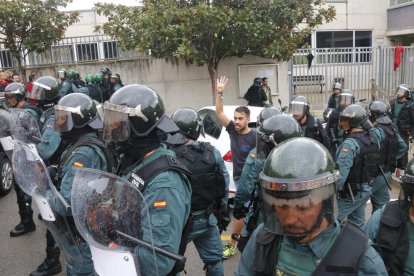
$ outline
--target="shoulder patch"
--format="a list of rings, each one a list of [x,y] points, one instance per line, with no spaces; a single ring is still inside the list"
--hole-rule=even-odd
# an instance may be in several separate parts
[[[250,157],[255,158],[258,156],[255,154],[250,154]]]
[[[165,208],[167,205],[167,201],[165,200],[157,200],[159,201],[154,201],[154,205],[153,203],[154,208]]]
[[[80,162],[75,162],[72,164],[76,167],[83,168],[84,166],[84,164]]]
[[[346,148],[342,148],[341,151],[346,152],[348,152],[348,149]]]

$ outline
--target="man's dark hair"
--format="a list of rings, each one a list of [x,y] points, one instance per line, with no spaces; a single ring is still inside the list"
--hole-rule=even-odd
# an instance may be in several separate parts
[[[268,78],[267,77],[263,77],[262,80],[263,81],[267,80]]]
[[[12,77],[12,80],[14,76],[19,76],[19,74],[15,73],[13,73],[11,77]]]
[[[248,117],[246,118],[250,118],[250,111],[248,107],[244,106],[240,106],[236,108],[235,111],[236,112],[245,114]]]
[[[37,76],[35,72],[32,72],[29,76],[29,82],[33,82],[36,77]]]

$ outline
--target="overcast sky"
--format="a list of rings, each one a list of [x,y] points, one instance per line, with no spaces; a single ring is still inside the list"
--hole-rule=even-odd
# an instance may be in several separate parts
[[[95,3],[99,2],[106,3],[110,3],[126,5],[131,6],[136,6],[138,5],[140,1],[138,0],[73,0],[73,2],[68,4],[66,8],[64,9],[65,11],[80,10],[84,10],[93,8],[94,4]]]

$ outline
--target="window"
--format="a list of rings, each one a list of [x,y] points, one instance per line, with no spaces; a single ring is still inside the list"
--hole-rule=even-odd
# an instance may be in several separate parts
[[[98,47],[97,43],[91,43],[89,44],[78,44],[76,45],[77,53],[78,60],[82,61],[93,60],[97,60],[98,58]]]
[[[402,4],[409,2],[413,2],[413,0],[390,0],[390,6],[394,6]]]
[[[63,46],[52,46],[51,51],[54,63],[70,63],[74,61],[74,58],[73,49],[71,45],[65,45]]]
[[[13,61],[11,53],[9,50],[1,50],[0,52],[0,56],[1,66],[4,67],[13,67]]]
[[[113,41],[109,41],[111,42],[103,42],[104,55],[105,59],[109,59],[118,58],[118,53],[117,42]]]

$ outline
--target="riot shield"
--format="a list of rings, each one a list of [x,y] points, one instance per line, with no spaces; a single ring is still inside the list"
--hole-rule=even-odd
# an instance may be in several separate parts
[[[2,147],[3,150],[9,158],[11,160],[12,153],[14,146],[11,140],[12,140],[10,132],[10,122],[11,116],[10,112],[7,111],[3,109],[0,109],[0,143]]]
[[[12,108],[11,110],[10,129],[11,135],[13,139],[21,141],[27,144],[37,144],[41,141],[41,137],[39,127],[37,122],[35,118],[31,113],[26,110],[22,109],[18,109]]]
[[[72,191],[72,211],[76,225],[81,235],[89,244],[92,254],[95,270],[100,276],[113,275],[158,275],[155,254],[155,249],[153,245],[151,225],[145,200],[139,190],[130,183],[118,176],[101,171],[83,168],[76,168]]]
[[[14,140],[14,149],[12,158],[13,170],[16,182],[25,193],[31,195],[39,210],[43,221],[54,237],[59,246],[65,253],[67,265],[77,271],[81,270],[82,258],[78,245],[78,241],[72,233],[68,219],[68,215],[71,215],[69,206],[53,184],[51,180],[47,169],[42,160],[35,151],[23,142]]]

